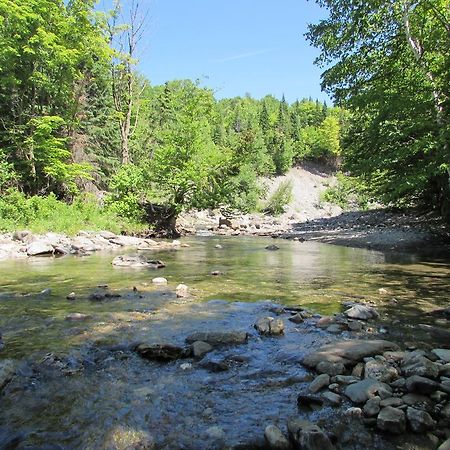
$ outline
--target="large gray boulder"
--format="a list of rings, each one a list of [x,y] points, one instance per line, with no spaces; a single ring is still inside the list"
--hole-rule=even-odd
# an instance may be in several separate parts
[[[54,253],[54,247],[48,242],[41,240],[37,240],[32,242],[27,246],[26,251],[26,252],[28,256],[32,256],[49,255]]]
[[[434,363],[419,352],[410,352],[412,353],[406,354],[401,369],[402,367],[403,374],[407,377],[418,375],[424,377],[433,378],[437,378],[439,374],[439,364]]]
[[[409,392],[417,392],[421,394],[430,394],[435,391],[439,388],[439,384],[435,381],[428,378],[417,375],[414,375],[406,379],[406,387]]]
[[[378,381],[374,379],[366,379],[350,385],[346,387],[345,394],[352,402],[357,404],[364,403],[369,399],[373,397],[378,396],[383,399],[386,398],[391,397],[392,391],[389,385]]]

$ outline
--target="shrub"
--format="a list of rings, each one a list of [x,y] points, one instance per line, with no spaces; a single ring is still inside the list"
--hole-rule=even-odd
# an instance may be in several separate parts
[[[278,215],[283,213],[285,208],[292,200],[292,189],[293,185],[292,181],[289,179],[280,183],[278,187],[269,198],[264,210],[266,212],[272,215]]]
[[[346,175],[339,171],[336,175],[336,181],[335,185],[327,187],[321,194],[321,200],[338,205],[343,209],[350,209],[354,207],[361,209],[367,209],[369,205],[370,201],[367,191],[363,183],[357,178]]]

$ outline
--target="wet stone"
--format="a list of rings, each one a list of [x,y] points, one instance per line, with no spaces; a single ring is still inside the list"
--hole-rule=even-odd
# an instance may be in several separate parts
[[[229,345],[242,344],[246,342],[248,337],[247,333],[244,331],[228,331],[218,332],[210,331],[212,332],[205,331],[207,332],[197,332],[190,335],[186,338],[186,342],[191,344],[196,341],[202,341],[207,343],[213,346],[220,345]]]
[[[268,425],[265,429],[264,436],[269,449],[278,450],[289,450],[291,447],[289,442],[283,434],[279,428],[273,425]]]
[[[282,319],[276,319],[272,317],[265,317],[261,318],[256,322],[255,327],[258,332],[263,335],[270,335],[274,336],[284,334],[284,324]]]
[[[383,431],[386,431],[395,434],[400,434],[404,432],[406,428],[406,424],[405,415],[403,411],[397,408],[389,407],[389,406],[382,409],[378,415],[377,420],[377,428]]]
[[[161,344],[144,344],[139,344],[136,348],[137,353],[142,357],[146,359],[154,360],[159,361],[171,361],[182,358],[189,357],[191,353],[191,349],[189,348],[180,347],[175,345],[163,343]]]
[[[396,397],[392,397],[382,400],[381,399],[380,406],[381,408],[388,407],[386,406],[395,407],[403,406],[404,402],[401,398]]]
[[[66,320],[71,321],[83,321],[88,319],[92,316],[86,314],[78,313],[69,313],[65,318]]]
[[[311,383],[309,387],[309,391],[313,393],[316,393],[322,389],[330,384],[330,376],[327,374],[321,374],[316,377]]]
[[[301,314],[298,313],[288,318],[288,320],[294,323],[299,324],[304,322],[304,319]]]
[[[288,420],[288,429],[290,437],[299,449],[318,450],[334,450],[335,448],[326,434],[319,426],[311,422],[299,419],[291,419]]]
[[[391,366],[385,361],[380,361],[373,359],[366,362],[364,372],[364,378],[368,378],[375,379],[382,382],[389,383],[399,377],[397,369]]]
[[[322,393],[322,397],[324,401],[324,404],[337,407],[338,406],[342,403],[342,397],[339,395],[335,393],[328,391]]]
[[[357,304],[352,307],[343,313],[348,317],[354,319],[365,320],[374,319],[379,317],[379,313],[375,309],[367,305]]]
[[[317,372],[330,375],[331,376],[342,374],[345,372],[345,366],[344,364],[339,362],[335,363],[325,361],[318,363],[316,367]]]

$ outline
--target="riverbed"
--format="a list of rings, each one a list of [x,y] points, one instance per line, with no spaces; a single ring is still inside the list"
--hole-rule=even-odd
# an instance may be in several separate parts
[[[266,425],[275,424],[284,430],[287,417],[298,414],[326,423],[337,414],[329,407],[310,413],[298,411],[296,401],[298,393],[311,379],[311,374],[300,363],[302,356],[311,349],[337,338],[308,322],[295,324],[282,315],[280,306],[308,308],[313,314],[330,315],[341,311],[343,302],[357,299],[375,305],[382,317],[370,332],[407,345],[433,345],[432,338],[419,330],[416,324],[436,322],[427,312],[448,306],[450,260],[411,253],[388,253],[316,243],[245,237],[192,237],[181,240],[189,247],[141,254],[164,261],[167,267],[156,270],[114,267],[110,264],[117,252],[102,252],[89,256],[41,257],[0,262],[0,328],[5,346],[0,352],[0,358],[13,360],[17,366],[16,375],[2,391],[0,416],[0,445],[16,448],[155,448],[257,448],[264,445],[263,433]],[[215,349],[200,360],[191,358],[165,363],[145,361],[131,349],[139,342],[183,344],[189,333],[204,331],[241,330],[249,333],[248,343]],[[258,318],[278,313],[287,327],[282,337],[261,337],[252,326]],[[391,448],[380,436],[370,435],[363,447]],[[188,286],[190,296],[178,299],[174,290],[181,283]],[[73,312],[89,316],[81,321],[66,320]],[[166,277],[167,285],[152,284],[153,277]],[[92,300],[92,293],[112,294],[100,301]],[[67,301],[66,296],[73,291],[76,299]],[[279,249],[269,251],[266,247],[275,244]],[[344,332],[339,337],[351,337],[351,332]],[[359,448],[355,442],[346,448]]]

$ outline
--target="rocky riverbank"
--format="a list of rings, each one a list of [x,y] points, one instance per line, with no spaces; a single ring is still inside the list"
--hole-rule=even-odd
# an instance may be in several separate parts
[[[108,231],[95,232],[85,231],[81,231],[74,237],[50,232],[43,235],[36,235],[28,231],[17,231],[17,232],[0,235],[0,260],[12,258],[24,258],[38,256],[61,256],[71,254],[82,256],[87,256],[97,251],[106,250],[116,250],[121,248],[132,247],[138,250],[159,250],[175,248],[179,248],[182,244],[178,241],[168,242],[156,241],[151,239],[129,236],[117,235]]]
[[[299,221],[299,215],[293,214],[284,214],[278,217],[266,216],[262,214],[248,214],[225,217],[218,211],[207,211],[193,212],[180,217],[179,223],[181,234],[247,235],[254,236],[271,236],[275,238],[291,239],[305,241],[314,241],[344,246],[365,248],[382,251],[417,251],[417,250],[450,254],[450,227],[437,216],[429,213],[424,214],[414,210],[400,211],[381,209],[377,210],[344,212],[338,215],[330,217],[320,217],[316,212],[315,218]]]

